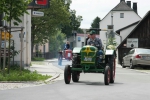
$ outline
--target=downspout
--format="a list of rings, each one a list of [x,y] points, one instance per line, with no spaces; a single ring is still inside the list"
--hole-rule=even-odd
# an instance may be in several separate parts
[[[26,55],[27,53],[26,58],[26,62],[27,66],[29,66],[28,61],[29,60],[28,57],[28,41],[29,43],[28,36],[29,32],[28,31],[28,27],[29,29],[28,24],[29,22],[28,15],[26,15],[26,20],[27,18],[26,23]]]

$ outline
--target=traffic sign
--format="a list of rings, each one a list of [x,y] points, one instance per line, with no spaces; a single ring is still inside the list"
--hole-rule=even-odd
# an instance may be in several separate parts
[[[1,48],[4,48],[4,41],[1,41]],[[8,41],[6,41],[6,47],[7,49],[9,44]]]
[[[48,1],[49,0],[35,0],[35,3],[38,5],[47,5]]]
[[[32,14],[33,17],[37,17],[44,16],[44,12],[37,11],[33,11]]]
[[[6,32],[2,32],[1,35],[1,39],[4,40],[6,36],[6,40],[10,40],[8,39],[13,37],[12,36],[10,33]]]

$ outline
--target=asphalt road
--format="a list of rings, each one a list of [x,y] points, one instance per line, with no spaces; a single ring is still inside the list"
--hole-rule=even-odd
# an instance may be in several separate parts
[[[1,97],[0,95],[0,100],[150,100],[150,87],[149,89],[150,83],[150,74],[144,73],[136,70],[132,70],[127,68],[123,69],[124,68],[117,67],[116,72],[116,76],[115,83],[113,84],[108,85],[104,85],[104,75],[100,73],[101,74],[89,73],[83,73],[80,75],[80,79],[78,83],[74,83],[71,81],[70,85],[65,84],[64,80],[63,79],[63,75],[61,76],[62,78],[49,84],[33,87],[24,88],[7,90],[0,91]],[[62,69],[63,69],[65,65],[71,63],[70,61],[65,61],[65,60],[62,62],[62,66],[57,66],[57,62],[53,62],[53,64]]]

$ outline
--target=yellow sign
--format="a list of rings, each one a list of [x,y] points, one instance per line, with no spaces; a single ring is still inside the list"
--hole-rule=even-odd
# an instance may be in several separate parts
[[[4,40],[6,36],[6,40],[10,40],[8,39],[13,37],[12,36],[10,33],[6,32],[2,32],[1,35],[1,39]]]

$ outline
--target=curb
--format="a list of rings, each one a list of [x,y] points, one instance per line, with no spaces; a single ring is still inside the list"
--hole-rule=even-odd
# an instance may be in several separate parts
[[[132,69],[128,69],[130,70],[134,70],[134,71],[143,73],[150,74],[150,70],[149,72],[145,70]],[[117,64],[115,65],[119,67],[118,68],[124,69],[125,68],[121,68],[123,67],[119,64]]]
[[[61,73],[57,73],[57,74],[46,80],[43,82],[49,82],[53,80],[54,80],[59,77]]]

